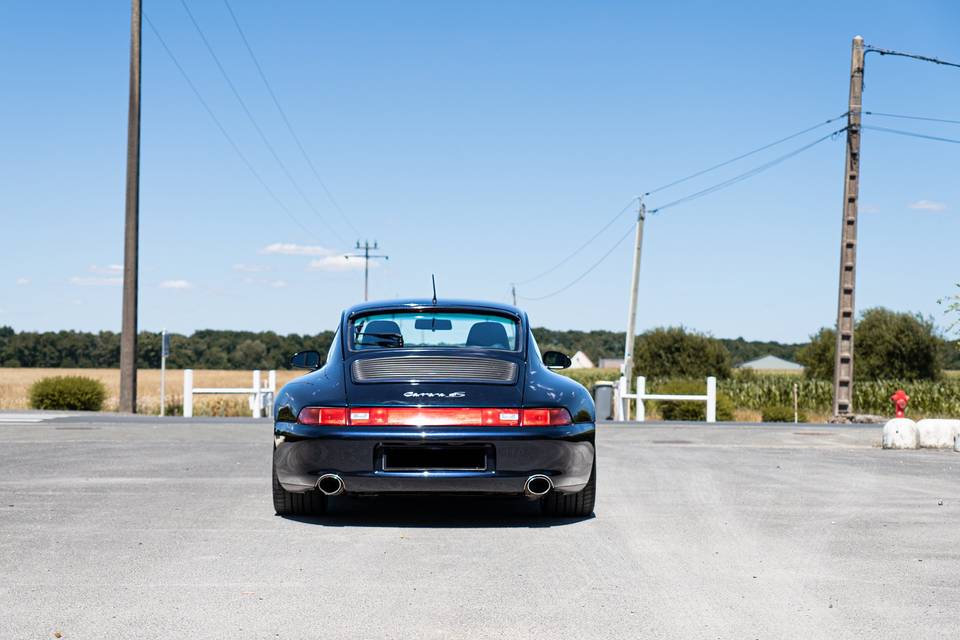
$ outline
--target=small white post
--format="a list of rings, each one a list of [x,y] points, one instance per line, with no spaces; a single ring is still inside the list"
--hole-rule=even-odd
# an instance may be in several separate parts
[[[161,333],[161,359],[160,382],[160,403],[159,414],[162,418],[165,414],[165,381],[166,355],[165,343],[166,341],[166,332],[164,328]]]
[[[629,414],[630,399],[626,395],[631,392],[627,387],[627,379],[621,375],[619,380],[617,382],[617,419],[621,422],[627,419],[627,415]]]
[[[716,378],[711,376],[707,378],[707,392],[706,421],[708,423],[716,423],[716,400],[717,396],[716,385]]]
[[[193,369],[185,369],[183,372],[183,416],[188,418],[193,416]]]
[[[794,412],[794,423],[798,425],[798,383],[794,383],[793,388]]]
[[[269,370],[268,375],[268,383],[267,390],[264,396],[264,411],[265,417],[270,417],[273,415],[274,403],[276,392],[276,370]]]
[[[641,422],[645,422],[645,405],[643,398],[646,394],[646,387],[645,376],[638,376],[636,388],[636,421]]]
[[[254,393],[251,404],[252,417],[259,418],[261,414],[261,400],[262,396],[261,381],[261,370],[253,370],[253,382],[252,386]]]

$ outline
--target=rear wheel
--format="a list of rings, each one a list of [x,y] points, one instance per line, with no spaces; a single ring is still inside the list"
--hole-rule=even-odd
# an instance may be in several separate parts
[[[556,490],[552,491],[541,499],[541,510],[544,515],[556,517],[585,517],[592,514],[595,506],[596,486],[596,461],[595,459],[589,480],[583,489],[575,493],[562,493]]]
[[[295,493],[285,490],[279,482],[274,463],[272,476],[273,488],[273,501],[276,515],[299,515],[303,516],[322,515],[326,510],[326,497],[321,492],[314,490],[303,493]]]

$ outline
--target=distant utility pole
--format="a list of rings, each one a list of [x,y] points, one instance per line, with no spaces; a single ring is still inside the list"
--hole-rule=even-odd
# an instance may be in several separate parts
[[[512,294],[513,306],[517,307],[517,300],[516,287],[515,283],[511,283],[511,292]]]
[[[844,186],[842,232],[839,279],[834,381],[834,400],[833,411],[835,416],[846,416],[852,412],[854,369],[854,335],[856,256],[860,159],[862,103],[864,63],[864,42],[861,36],[853,38],[850,78],[846,157],[844,167]]]
[[[643,229],[646,213],[646,208],[642,198],[639,198],[635,240],[635,249],[632,270],[632,275],[628,316],[626,331],[623,371],[627,393],[631,393],[631,384],[633,369],[633,360],[638,291],[643,233]],[[628,403],[625,403],[623,419],[630,420]]]
[[[123,287],[120,368],[120,388],[119,411],[129,413],[136,413],[137,358],[138,249],[140,130],[142,0],[132,0],[128,124],[127,167],[126,184]]]
[[[377,259],[381,258],[388,260],[390,256],[384,255],[372,255],[369,251],[378,249],[378,245],[376,241],[371,245],[368,241],[364,241],[363,246],[358,240],[355,248],[358,250],[363,250],[363,254],[350,254],[343,256],[348,259],[352,257],[360,258],[364,258],[364,301],[368,300],[369,265],[371,259]]]

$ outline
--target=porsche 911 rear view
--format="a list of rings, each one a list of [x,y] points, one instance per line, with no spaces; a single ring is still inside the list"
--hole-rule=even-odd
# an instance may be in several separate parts
[[[274,507],[278,514],[315,515],[325,512],[329,497],[386,494],[502,494],[537,500],[546,515],[577,517],[592,514],[595,498],[595,409],[590,395],[581,385],[551,370],[569,366],[569,358],[557,352],[540,353],[525,313],[513,307],[489,303],[429,300],[363,304],[344,311],[328,353],[301,351],[291,357],[291,365],[312,370],[282,388],[276,400],[273,476]]]

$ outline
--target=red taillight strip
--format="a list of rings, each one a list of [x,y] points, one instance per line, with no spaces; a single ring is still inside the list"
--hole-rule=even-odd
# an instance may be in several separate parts
[[[563,408],[533,408],[525,409],[505,408],[459,407],[358,407],[348,408],[306,407],[299,413],[298,422],[302,424],[337,426],[351,425],[360,426],[559,426],[572,424],[569,412]]]

